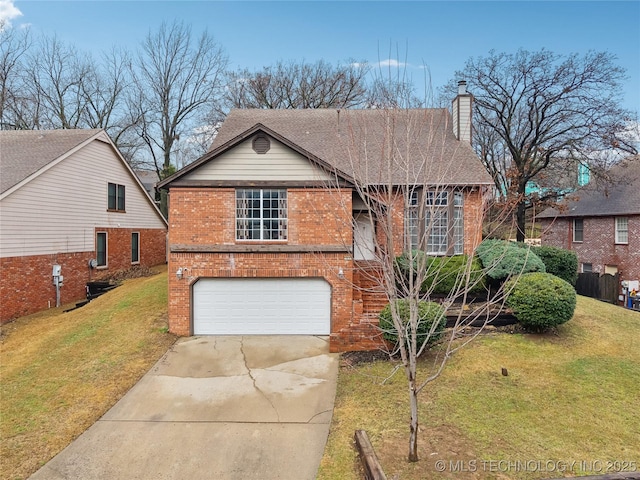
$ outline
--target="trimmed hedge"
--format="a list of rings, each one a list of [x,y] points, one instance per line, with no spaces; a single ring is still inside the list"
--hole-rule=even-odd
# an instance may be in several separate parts
[[[577,254],[573,251],[550,246],[542,246],[538,247],[532,247],[532,251],[545,263],[546,272],[561,278],[574,286],[577,280],[578,272],[578,259]]]
[[[454,289],[460,275],[464,275],[469,259],[467,255],[459,255],[448,257],[436,257],[430,256],[419,250],[413,250],[411,254],[411,260],[406,252],[395,258],[397,270],[404,279],[408,279],[410,272],[410,261],[413,261],[413,272],[415,277],[420,266],[426,270],[421,287],[421,293],[430,292],[436,294],[449,295]],[[468,293],[479,293],[485,290],[486,286],[484,271],[478,258],[474,256],[470,268],[469,283],[471,287]]]
[[[446,324],[446,317],[444,308],[439,304],[434,302],[418,301],[417,347],[418,351],[426,340],[428,347],[442,338]],[[393,321],[391,309],[391,304],[387,304],[382,310],[379,315],[379,326],[383,333],[383,338],[395,344],[398,344],[398,334]],[[409,319],[410,321],[410,302],[406,299],[400,299],[396,301],[398,312],[405,328],[405,338],[409,340],[410,336]],[[432,325],[437,322],[432,334],[429,335]]]
[[[505,283],[505,291],[509,292],[505,303],[512,309],[517,320],[526,328],[533,331],[541,332],[566,322],[572,318],[575,310],[577,297],[575,290],[572,285],[558,277],[549,273],[536,272],[514,277]]]
[[[517,243],[504,240],[492,239],[486,239],[477,247],[476,252],[485,270],[485,274],[491,279],[497,281],[503,281],[513,275],[519,275],[524,273],[537,272],[546,272],[546,267],[540,258],[527,246],[519,246]]]

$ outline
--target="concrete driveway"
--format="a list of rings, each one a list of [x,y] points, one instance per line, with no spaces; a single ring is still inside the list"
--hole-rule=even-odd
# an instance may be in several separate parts
[[[30,478],[51,480],[64,479],[194,479],[289,479],[296,480],[315,479],[327,439],[335,395],[339,356],[329,353],[328,337],[297,336],[219,336],[215,337],[192,337],[179,340],[145,376],[110,410],[95,424]]]

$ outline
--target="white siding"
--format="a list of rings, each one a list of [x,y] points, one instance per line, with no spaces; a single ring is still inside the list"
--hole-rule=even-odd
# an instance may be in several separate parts
[[[0,206],[0,257],[8,257],[86,251],[94,250],[94,227],[149,228],[167,228],[165,224],[149,201],[147,196],[109,144],[95,139],[83,148],[53,166],[3,199]],[[126,213],[107,212],[107,186],[109,182],[125,185]]]
[[[328,181],[330,177],[306,158],[274,139],[270,138],[271,143],[270,150],[264,154],[257,154],[252,147],[252,139],[250,138],[212,160],[202,165],[190,173],[184,176],[184,180],[236,180],[259,181]]]

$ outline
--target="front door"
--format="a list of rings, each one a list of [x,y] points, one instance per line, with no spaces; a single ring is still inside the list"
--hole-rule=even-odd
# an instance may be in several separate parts
[[[357,214],[355,218],[354,241],[354,260],[371,260],[375,259],[375,252],[374,229],[370,217],[366,214]]]

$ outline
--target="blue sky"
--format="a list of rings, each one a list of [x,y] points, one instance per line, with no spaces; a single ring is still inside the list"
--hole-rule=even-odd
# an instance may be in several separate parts
[[[374,63],[391,58],[408,63],[408,73],[419,83],[424,77],[423,65],[428,66],[433,87],[439,87],[452,77],[456,69],[461,69],[468,57],[485,55],[491,50],[513,52],[522,47],[531,50],[547,49],[560,54],[583,53],[589,50],[607,51],[617,56],[617,63],[625,68],[629,77],[624,86],[623,106],[640,112],[640,0],[614,1],[415,1],[406,2],[376,1],[259,1],[72,1],[0,0],[0,17],[12,7],[21,12],[10,20],[14,27],[28,24],[34,33],[55,34],[63,41],[75,44],[78,48],[98,52],[119,44],[134,49],[150,29],[154,30],[164,21],[182,20],[198,32],[207,29],[228,54],[233,67],[260,68],[280,60],[306,60],[311,62],[321,59],[334,63],[354,60]]]

